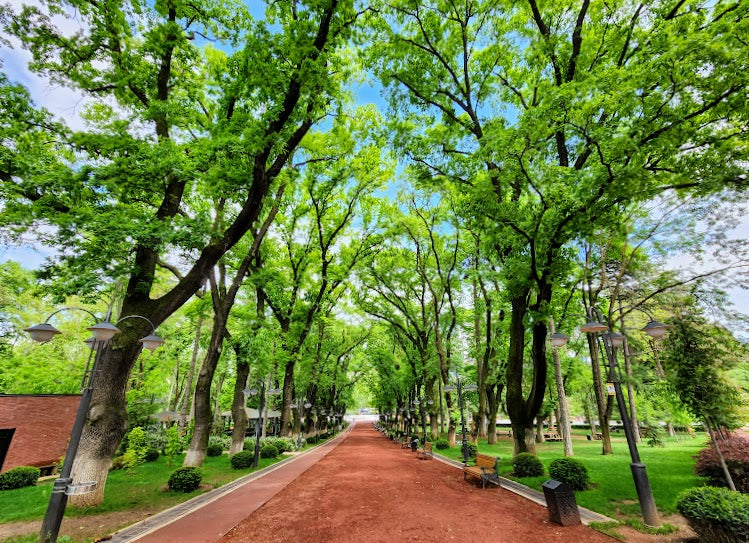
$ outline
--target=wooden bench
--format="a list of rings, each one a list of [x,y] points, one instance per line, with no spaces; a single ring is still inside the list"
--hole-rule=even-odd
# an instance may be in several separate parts
[[[543,438],[547,441],[553,442],[557,442],[562,441],[562,437],[559,434],[555,433],[545,433]]]
[[[419,449],[419,452],[421,455],[420,459],[425,460],[429,458],[433,458],[433,446],[432,442],[427,441],[424,446]]]
[[[476,455],[475,466],[466,466],[463,468],[464,474],[464,480],[469,478],[481,480],[482,488],[485,488],[486,483],[490,482],[500,487],[498,471],[498,458],[480,453]]]

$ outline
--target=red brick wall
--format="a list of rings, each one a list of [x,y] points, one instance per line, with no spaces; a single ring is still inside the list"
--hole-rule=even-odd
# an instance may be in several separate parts
[[[0,395],[0,429],[16,428],[6,457],[0,471],[4,472],[14,467],[23,465],[42,466],[56,464],[65,453],[81,395]]]

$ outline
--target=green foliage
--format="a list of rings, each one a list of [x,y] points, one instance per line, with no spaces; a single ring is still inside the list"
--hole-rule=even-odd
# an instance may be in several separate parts
[[[176,423],[167,429],[166,436],[166,442],[164,446],[164,455],[167,457],[167,461],[170,465],[178,455],[182,453],[184,446],[183,440],[176,425]]]
[[[444,450],[449,448],[450,447],[449,442],[448,440],[444,438],[439,438],[435,443],[435,448],[439,450]]]
[[[230,461],[231,467],[234,469],[244,469],[252,467],[254,458],[254,453],[250,450],[246,450],[237,453],[231,456]]]
[[[274,458],[278,456],[279,452],[277,448],[271,444],[265,444],[261,446],[260,453],[260,458]]]
[[[536,455],[529,453],[520,453],[514,457],[512,467],[513,465],[513,474],[517,477],[536,477],[544,475],[544,466]]]
[[[589,479],[588,471],[584,464],[575,458],[566,457],[553,460],[549,466],[549,476],[554,479],[564,483],[574,490],[581,491],[586,489],[588,485]]]
[[[0,490],[9,490],[22,488],[35,485],[40,476],[40,471],[38,468],[29,466],[18,466],[0,474]]]
[[[468,454],[468,458],[475,458],[478,452],[478,447],[475,443],[468,441],[463,445],[467,448]]]
[[[245,438],[243,445],[243,450],[246,451],[253,451],[255,446],[255,438]]]
[[[201,469],[197,467],[180,467],[171,474],[168,481],[168,486],[171,491],[184,492],[191,492],[199,488],[203,477],[203,473]]]
[[[749,496],[723,488],[701,487],[687,490],[679,495],[677,502],[677,509],[688,520],[690,525],[698,534],[701,542],[710,543],[732,543],[749,541]]]
[[[279,454],[288,451],[293,451],[296,447],[296,441],[290,438],[280,438],[270,437],[262,440],[261,445],[263,446],[267,445],[271,445],[276,448]]]
[[[317,442],[317,437],[314,435],[312,435],[306,438],[307,445],[308,444],[316,444]]]
[[[690,314],[680,316],[673,321],[673,326],[664,343],[663,359],[669,381],[681,400],[691,413],[702,420],[708,419],[712,426],[733,429],[741,426],[745,419],[741,411],[742,401],[740,391],[726,379],[726,370],[735,365],[737,361],[737,353],[741,352],[740,348],[732,349],[732,338],[726,337],[725,332],[707,323],[705,319],[696,315]]]
[[[129,459],[124,456],[126,455],[122,454],[114,457],[110,466],[110,470],[121,470],[125,469],[129,467]]]
[[[662,428],[658,425],[648,424],[644,424],[641,429],[641,436],[645,439],[648,446],[653,447],[662,447],[665,445],[663,440],[664,432]]]
[[[207,456],[213,457],[217,456],[221,456],[223,453],[223,446],[217,443],[213,443],[208,445],[206,452]]]
[[[131,468],[144,462],[149,448],[148,437],[144,429],[140,427],[134,427],[128,434],[127,448],[124,454],[126,467]]]

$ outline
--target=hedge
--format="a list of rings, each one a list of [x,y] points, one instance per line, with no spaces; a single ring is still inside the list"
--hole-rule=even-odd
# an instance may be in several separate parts
[[[700,543],[749,543],[749,496],[723,488],[707,487],[698,487],[689,489],[681,493],[677,500],[677,509],[688,521],[690,525],[700,537]]]
[[[32,486],[35,485],[40,476],[40,471],[38,468],[29,466],[18,466],[7,471],[7,472],[0,474],[0,490],[9,490]]]

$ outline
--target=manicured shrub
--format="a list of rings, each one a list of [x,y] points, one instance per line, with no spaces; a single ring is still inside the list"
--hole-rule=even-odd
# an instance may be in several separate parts
[[[155,448],[150,448],[146,451],[144,459],[145,462],[152,462],[158,459],[160,455],[159,450]]]
[[[127,457],[130,468],[145,461],[146,454],[149,448],[148,437],[144,429],[140,427],[134,427],[128,434],[128,445],[124,455]]]
[[[749,493],[749,439],[739,435],[734,434],[724,440],[717,440],[737,490],[743,493]],[[698,453],[695,471],[699,476],[707,477],[710,485],[726,487],[727,483],[713,446],[710,444]]]
[[[443,450],[448,449],[450,445],[448,440],[444,438],[439,438],[435,443],[435,448],[439,450]]]
[[[237,453],[231,456],[230,461],[231,467],[234,469],[244,469],[252,467],[254,456],[253,452],[249,450],[245,450]]]
[[[553,460],[549,466],[549,474],[551,478],[564,483],[574,490],[584,490],[588,487],[589,477],[586,467],[578,460],[573,458],[561,458]]]
[[[207,456],[214,457],[221,456],[223,452],[223,448],[221,444],[215,443],[208,445],[206,452]]]
[[[307,444],[316,444],[317,442],[317,437],[313,435],[306,438],[306,440]]]
[[[261,446],[267,445],[271,445],[275,447],[279,454],[288,451],[293,451],[295,448],[296,441],[289,438],[276,438],[272,437],[261,440]]]
[[[255,443],[255,438],[245,438],[243,446],[243,450],[246,451],[254,451]]]
[[[35,485],[40,476],[40,471],[38,468],[29,466],[19,466],[9,470],[4,473],[0,474],[0,490],[9,490],[32,486]]]
[[[698,534],[701,543],[740,543],[749,541],[749,496],[722,488],[706,487],[690,488],[681,493],[677,500],[677,509],[688,521],[690,525]]]
[[[513,458],[513,474],[517,477],[529,477],[544,476],[544,467],[538,457],[530,453],[521,453]]]
[[[260,453],[261,458],[273,458],[277,457],[279,453],[275,446],[271,444],[266,444],[261,446]]]
[[[169,465],[181,454],[184,446],[184,443],[177,427],[176,424],[168,428],[166,434],[166,442],[163,451]]]
[[[191,492],[199,488],[203,476],[201,468],[196,467],[182,467],[175,470],[170,476],[168,482],[169,490],[183,492]]]

